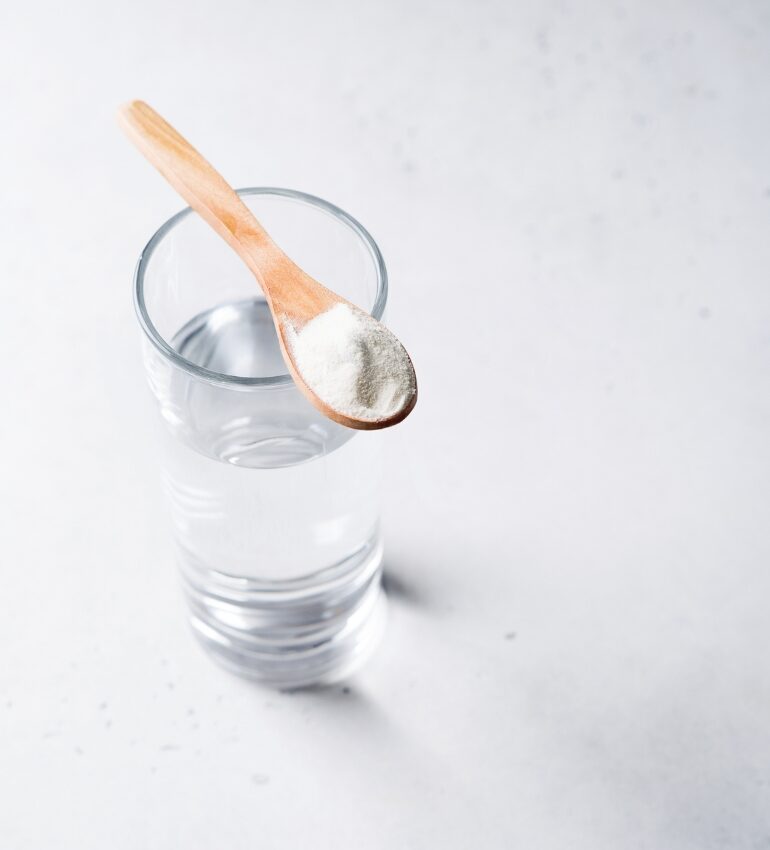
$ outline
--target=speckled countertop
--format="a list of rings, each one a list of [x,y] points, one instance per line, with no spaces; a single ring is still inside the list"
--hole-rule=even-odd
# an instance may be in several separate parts
[[[770,382],[770,7],[759,2],[197,3],[18,3],[0,11],[0,186],[3,393],[0,553],[0,846],[15,850],[331,848],[522,848],[588,850],[759,848],[770,843]],[[290,695],[263,691],[214,668],[188,636],[161,509],[150,398],[145,390],[128,284],[139,248],[179,203],[116,131],[113,108],[129,97],[144,97],[179,125],[237,185],[285,185],[324,196],[359,217],[382,246],[393,283],[389,318],[420,370],[421,400],[412,418],[388,435],[391,458],[385,513],[392,606],[386,642],[366,670],[343,688]]]

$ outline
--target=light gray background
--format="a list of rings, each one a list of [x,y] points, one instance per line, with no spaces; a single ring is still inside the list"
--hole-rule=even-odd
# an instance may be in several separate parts
[[[0,847],[25,848],[373,848],[761,848],[770,845],[770,522],[770,281],[770,6],[760,2],[348,2],[78,3],[0,5],[0,183],[2,412],[0,643]],[[385,514],[394,595],[386,643],[349,690],[288,695],[268,693],[219,671],[200,653],[187,633],[160,502],[150,400],[143,381],[129,282],[138,252],[155,227],[180,206],[173,193],[117,132],[113,109],[131,96],[146,98],[181,128],[236,185],[286,185],[326,197],[362,220],[382,246],[392,279],[390,322],[415,356],[422,395],[414,416],[388,436],[391,460]]]

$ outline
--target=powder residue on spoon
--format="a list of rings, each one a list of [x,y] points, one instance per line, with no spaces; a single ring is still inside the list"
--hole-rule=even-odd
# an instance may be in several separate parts
[[[339,304],[316,316],[297,330],[286,320],[286,337],[296,367],[307,386],[328,406],[351,418],[374,421],[390,418],[408,405],[416,390],[414,370],[405,349],[392,333],[369,315],[344,303]]]

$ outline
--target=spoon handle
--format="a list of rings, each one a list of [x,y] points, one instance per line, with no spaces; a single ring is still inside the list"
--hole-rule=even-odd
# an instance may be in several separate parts
[[[133,143],[187,202],[239,255],[255,275],[264,289],[264,272],[273,264],[282,258],[283,254],[237,194],[217,171],[171,126],[147,104],[135,99],[119,109],[119,123]]]

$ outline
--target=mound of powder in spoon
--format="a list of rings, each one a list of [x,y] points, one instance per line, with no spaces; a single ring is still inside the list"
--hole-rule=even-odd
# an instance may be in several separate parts
[[[408,405],[416,392],[416,380],[411,362],[403,346],[390,331],[369,315],[344,303],[339,304],[316,316],[298,330],[286,321],[286,338],[296,367],[306,385],[328,406],[351,418],[374,421],[390,418]]]

